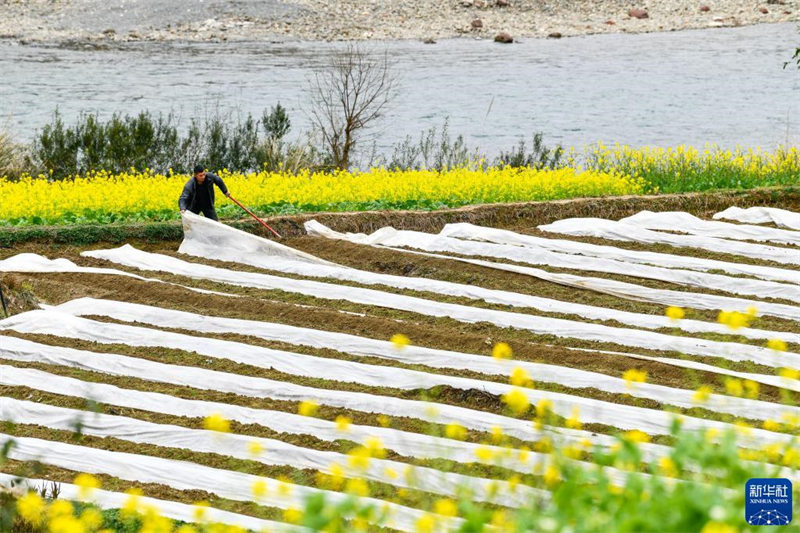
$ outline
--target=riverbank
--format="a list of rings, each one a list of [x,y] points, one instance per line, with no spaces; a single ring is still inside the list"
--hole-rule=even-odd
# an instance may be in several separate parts
[[[614,0],[593,1],[539,0],[450,0],[436,3],[419,0],[402,0],[390,2],[354,0],[275,0],[234,2],[223,0],[160,2],[153,0],[14,0],[0,4],[0,39],[31,43],[64,44],[89,43],[98,45],[135,41],[241,41],[415,39],[431,41],[454,37],[493,39],[500,33],[506,33],[515,39],[572,36],[602,33],[639,33],[800,21],[800,0],[671,0],[648,3],[640,1],[631,3]]]

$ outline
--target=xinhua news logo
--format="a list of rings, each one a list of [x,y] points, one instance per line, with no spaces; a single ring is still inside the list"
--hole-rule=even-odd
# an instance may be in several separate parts
[[[769,525],[781,526],[790,524],[792,517],[792,484],[790,480],[783,478],[754,478],[747,481],[745,488],[745,517],[748,524],[760,526]]]

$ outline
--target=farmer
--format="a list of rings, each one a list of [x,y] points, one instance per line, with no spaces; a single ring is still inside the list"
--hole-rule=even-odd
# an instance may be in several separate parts
[[[196,214],[203,213],[205,217],[217,221],[218,217],[215,210],[215,196],[214,185],[218,186],[225,196],[229,196],[228,190],[222,179],[215,174],[206,171],[203,165],[197,165],[194,169],[194,176],[188,180],[179,199],[179,204],[180,212],[183,213],[188,210]]]

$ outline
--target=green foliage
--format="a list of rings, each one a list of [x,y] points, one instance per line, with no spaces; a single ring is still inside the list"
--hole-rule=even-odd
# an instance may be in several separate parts
[[[171,169],[175,172],[189,173],[198,161],[213,170],[257,171],[265,168],[278,170],[313,167],[318,154],[308,143],[286,144],[283,139],[290,129],[291,123],[285,108],[278,104],[269,111],[265,110],[260,121],[248,115],[242,119],[232,120],[217,113],[203,119],[191,119],[185,134],[181,136],[173,114],[155,116],[148,112],[142,112],[135,116],[115,114],[104,123],[97,114],[82,114],[73,126],[66,126],[58,109],[50,122],[36,136],[31,147],[32,172],[48,175],[55,180],[100,169],[116,172],[150,169],[164,173]],[[17,161],[20,157],[11,157],[19,150],[0,134],[0,176],[22,174],[8,161]]]
[[[495,162],[497,166],[527,167],[539,169],[553,169],[563,167],[566,162],[562,160],[564,152],[563,148],[559,145],[551,149],[544,145],[543,140],[543,134],[540,132],[533,135],[530,152],[528,150],[527,143],[523,140],[519,141],[518,145],[507,152],[501,152]]]
[[[388,161],[380,161],[386,168],[400,170],[415,170],[426,169],[442,171],[477,164],[483,157],[478,151],[469,149],[462,135],[458,135],[455,139],[451,138],[449,132],[449,121],[445,120],[440,132],[435,126],[421,133],[418,141],[413,141],[411,136],[407,136],[404,140],[394,145]]]

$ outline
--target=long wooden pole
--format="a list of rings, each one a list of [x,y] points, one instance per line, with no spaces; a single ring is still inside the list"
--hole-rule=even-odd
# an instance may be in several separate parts
[[[277,237],[282,239],[281,235],[268,225],[251,211],[228,193],[228,198],[229,198],[246,212],[258,222],[263,226],[273,233]]]

